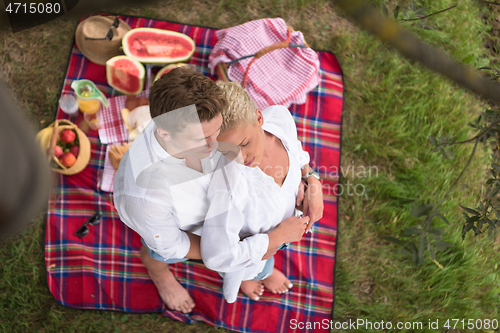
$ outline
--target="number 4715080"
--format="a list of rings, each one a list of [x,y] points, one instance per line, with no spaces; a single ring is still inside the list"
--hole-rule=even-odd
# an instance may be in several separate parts
[[[23,13],[25,14],[30,13],[34,14],[36,13],[40,14],[45,13],[50,14],[55,13],[59,13],[61,9],[60,3],[29,3],[29,8],[27,3],[9,3],[6,8],[6,12],[10,14],[15,13],[13,14]]]
[[[495,330],[499,328],[499,323],[497,319],[489,320],[491,319],[475,319],[477,320],[472,319],[464,320],[466,319],[459,320],[461,319],[449,319],[445,322],[444,327],[448,329],[493,329]]]

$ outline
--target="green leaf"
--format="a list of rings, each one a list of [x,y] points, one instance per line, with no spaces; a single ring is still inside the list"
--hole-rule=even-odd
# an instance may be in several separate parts
[[[412,260],[414,264],[417,264],[418,262],[418,252],[416,247],[414,243],[412,242],[411,242],[407,245],[409,245],[409,250],[411,251],[412,255]]]
[[[443,251],[447,249],[449,247],[453,247],[456,245],[443,241],[435,241],[434,244],[436,248],[437,251]]]
[[[404,256],[408,256],[412,254],[407,250],[403,248],[401,248],[394,252],[396,254],[402,255]]]
[[[490,192],[490,193],[488,197],[488,201],[489,200],[495,196],[496,195],[497,195],[500,189],[498,185]]]
[[[450,159],[443,148],[439,147],[439,150],[445,159],[449,160]]]
[[[122,324],[123,323],[127,321],[128,319],[128,315],[123,315],[121,319]]]
[[[399,15],[399,6],[396,6],[395,10],[394,11],[394,19],[397,20]]]
[[[483,201],[480,201],[479,206],[479,207],[481,211],[481,212],[486,213],[484,203],[483,205]]]
[[[440,236],[444,234],[446,232],[441,228],[430,228],[429,231],[429,233]]]
[[[446,151],[448,155],[450,158],[450,159],[454,159],[455,157],[455,156],[447,147]]]
[[[431,247],[433,246],[429,247],[430,256],[432,260],[436,260],[435,253],[435,251],[433,247]]]
[[[418,257],[418,262],[419,264],[423,264],[425,263],[423,253],[424,255],[425,245],[425,234],[423,233],[422,232],[419,236],[419,240]]]
[[[443,215],[439,213],[436,213],[436,216],[440,218],[448,225],[450,224],[448,220]]]
[[[477,221],[482,217],[480,216],[477,215],[469,217],[466,219],[466,223],[473,223]]]
[[[383,239],[390,242],[403,246],[405,245],[405,242],[393,237],[389,236],[384,236]]]
[[[406,227],[401,233],[402,236],[406,236],[419,235],[421,233],[421,229],[414,227]]]
[[[418,218],[419,217],[426,215],[433,209],[434,205],[431,203],[429,204],[427,204],[419,205],[416,209],[414,213],[414,216]]]
[[[491,166],[496,172],[500,172],[500,165],[495,163],[492,163]]]
[[[388,17],[388,10],[385,4],[382,2],[380,6],[381,6],[381,8],[382,12],[385,17]]]
[[[418,9],[417,8],[416,13],[428,11],[427,10],[430,8],[426,7],[422,7]]]
[[[474,56],[474,54],[470,54],[470,55],[462,59],[462,62],[467,64],[471,62],[473,60]]]
[[[468,232],[472,229],[473,225],[473,223],[468,223],[464,225],[462,229],[462,240],[464,240],[467,233]]]
[[[481,214],[477,211],[473,209],[465,207],[461,205],[459,205],[460,207],[470,214],[476,215],[480,215]]]
[[[487,67],[481,67],[477,70],[487,69],[485,70],[490,70],[493,68]]]
[[[488,179],[486,183],[487,185],[491,185],[495,180],[496,179],[491,178],[489,179]]]
[[[430,136],[429,134],[428,139],[434,146],[437,146],[437,142],[435,137],[431,135]]]

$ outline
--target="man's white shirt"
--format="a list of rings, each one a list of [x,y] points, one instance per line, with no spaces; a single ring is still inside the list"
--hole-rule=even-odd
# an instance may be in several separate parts
[[[113,183],[114,195],[114,203],[121,220],[128,226],[139,234],[150,248],[165,259],[176,258],[184,258],[190,247],[190,241],[185,231],[201,236],[201,229],[209,204],[206,195],[213,168],[222,154],[214,150],[211,155],[202,160],[202,169],[201,173],[186,166],[185,160],[176,158],[168,154],[158,142],[154,134],[156,127],[152,120],[136,139],[123,157]]]

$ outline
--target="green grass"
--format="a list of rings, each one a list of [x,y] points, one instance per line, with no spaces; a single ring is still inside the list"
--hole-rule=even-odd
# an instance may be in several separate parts
[[[432,262],[426,252],[426,265],[414,266],[410,260],[394,253],[397,247],[383,240],[383,236],[398,236],[403,228],[417,224],[409,214],[411,206],[406,200],[440,200],[455,180],[468,158],[473,145],[452,147],[456,159],[449,161],[430,151],[427,135],[453,134],[464,140],[472,134],[466,124],[486,108],[486,104],[470,93],[415,63],[411,63],[350,23],[327,2],[307,0],[253,0],[245,3],[233,0],[167,3],[162,2],[144,7],[112,9],[116,12],[223,28],[260,18],[280,16],[297,30],[302,31],[311,47],[333,51],[337,55],[345,75],[345,101],[342,140],[342,165],[345,171],[349,167],[376,167],[378,172],[364,178],[349,175],[341,181],[364,185],[367,191],[365,196],[342,194],[340,202],[334,321],[362,318],[372,321],[398,322],[440,320],[442,325],[448,318],[467,319],[472,318],[493,319],[499,317],[498,243],[469,235],[463,243],[461,239],[462,216],[458,204],[475,206],[480,197],[489,152],[479,149],[461,184],[469,184],[468,190],[458,185],[440,209],[450,222],[450,227],[439,221],[434,224],[446,230],[445,241],[455,244],[453,248],[437,254],[437,263]],[[203,324],[187,326],[156,315],[126,315],[114,312],[80,311],[59,306],[47,290],[43,257],[43,216],[39,216],[23,233],[0,243],[0,330],[7,332],[118,332],[122,331],[137,332],[214,332],[219,330]],[[31,121],[41,128],[52,121],[77,19],[51,21],[42,27],[14,34],[3,34],[0,40],[0,72],[5,76],[18,103],[27,110]],[[457,3],[458,7],[427,19],[436,30],[421,30],[411,23],[402,23],[424,40],[460,60],[474,53],[471,65],[477,68],[490,62],[489,52],[483,46],[489,28],[482,18],[483,10],[472,0]],[[437,0],[418,2],[433,12],[449,7],[457,2]],[[389,12],[410,2],[387,1]],[[490,18],[499,15],[498,10],[485,16]]]

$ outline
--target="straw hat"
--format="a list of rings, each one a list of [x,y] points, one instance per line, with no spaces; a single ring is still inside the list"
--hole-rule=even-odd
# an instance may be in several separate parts
[[[113,36],[111,40],[106,39],[102,40],[92,40],[86,38],[105,38],[112,25],[116,16],[93,16],[86,19],[79,24],[76,30],[75,40],[78,48],[84,55],[88,59],[93,62],[101,65],[105,65],[107,60],[122,53],[120,49],[123,36],[132,29],[126,22],[119,18],[119,24],[117,28],[112,28]]]

